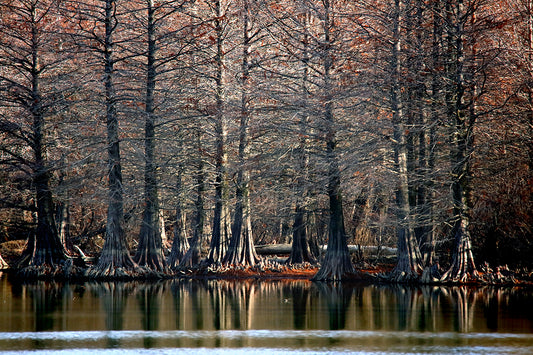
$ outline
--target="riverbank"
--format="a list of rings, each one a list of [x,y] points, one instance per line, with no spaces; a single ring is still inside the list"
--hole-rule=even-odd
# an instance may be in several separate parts
[[[262,262],[252,267],[217,265],[201,265],[197,267],[170,272],[166,274],[160,274],[149,272],[144,275],[124,279],[155,279],[178,278],[209,279],[240,279],[273,280],[311,280],[319,270],[319,265],[312,265],[308,263],[297,265],[289,265],[285,264],[286,257],[285,253],[286,245],[279,245],[273,249],[280,254],[272,255],[264,251],[273,246],[260,246],[262,257]],[[453,284],[512,286],[518,286],[533,287],[533,272],[529,270],[512,270],[505,266],[492,268],[487,264],[479,265],[477,276],[465,283],[453,282],[442,282],[437,279],[424,279],[423,275],[418,279],[400,283],[425,284],[432,284],[436,285]],[[394,258],[391,252],[392,248],[388,248],[383,254],[378,256],[368,256],[369,262],[362,261],[354,263],[356,272],[345,277],[342,282],[385,283],[399,283],[387,277],[395,265]],[[0,244],[0,254],[9,265],[13,265],[21,254],[25,246],[25,241],[11,241]],[[78,279],[83,281],[91,278],[86,277],[84,271],[95,258],[89,257],[89,265],[79,265],[85,262],[77,257],[72,259],[74,272],[69,278],[73,280]],[[16,270],[7,269],[11,274],[16,274]],[[375,252],[371,247],[367,250]]]

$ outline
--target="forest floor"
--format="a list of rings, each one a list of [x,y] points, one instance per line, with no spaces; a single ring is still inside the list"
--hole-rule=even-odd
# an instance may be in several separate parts
[[[178,271],[178,272],[168,277],[178,277],[208,279],[241,279],[264,280],[311,280],[318,271],[319,267],[311,264],[293,265],[284,264],[285,257],[274,256],[270,257],[263,256],[263,262],[253,267],[204,267]],[[511,270],[506,266],[491,268],[486,264],[478,266],[479,271],[478,280],[471,281],[467,284],[478,285],[521,286],[533,287],[533,270]],[[387,282],[387,274],[392,271],[395,265],[394,261],[389,258],[385,258],[381,260],[354,262],[356,273],[348,276],[346,282],[380,283]],[[21,254],[25,246],[25,241],[19,240],[0,243],[0,254],[9,265],[13,265]]]

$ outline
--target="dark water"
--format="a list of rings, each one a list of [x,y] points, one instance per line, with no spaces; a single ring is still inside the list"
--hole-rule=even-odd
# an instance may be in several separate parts
[[[11,284],[5,275],[0,280],[0,353],[14,353],[143,354],[206,353],[214,354],[317,353],[365,353],[412,354],[416,353],[453,354],[533,354],[533,290],[518,288],[414,287],[382,285],[342,287],[304,281],[199,281],[177,280],[154,283],[87,283],[79,285],[42,282],[30,284]]]

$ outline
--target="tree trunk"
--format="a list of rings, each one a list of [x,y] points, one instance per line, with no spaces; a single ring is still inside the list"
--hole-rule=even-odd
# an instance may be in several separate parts
[[[471,177],[470,164],[473,142],[473,127],[475,120],[475,112],[466,113],[468,106],[465,102],[465,93],[466,89],[464,77],[465,73],[464,64],[465,59],[464,46],[465,38],[464,21],[466,21],[464,5],[462,0],[457,0],[450,4],[447,11],[448,22],[453,25],[449,29],[449,48],[453,48],[449,53],[450,57],[448,71],[451,78],[447,96],[448,113],[453,129],[452,136],[451,159],[452,171],[451,175],[452,181],[452,194],[454,218],[454,226],[452,230],[454,237],[454,248],[452,265],[442,277],[440,281],[465,282],[478,276],[474,261],[469,230],[471,201],[470,190],[470,183]]]
[[[224,38],[224,32],[222,20],[223,14],[222,4],[220,0],[215,0],[215,17],[214,21],[217,44],[217,51],[215,59],[216,71],[215,79],[216,85],[216,110],[215,125],[216,145],[215,168],[215,202],[212,233],[209,252],[206,262],[209,264],[217,264],[221,262],[227,247],[231,234],[230,218],[228,206],[228,187],[226,169],[227,156],[225,149],[227,131],[224,114],[224,70],[225,66],[224,59],[224,50],[223,46]]]
[[[87,276],[95,278],[122,278],[136,276],[140,276],[144,271],[134,262],[129,253],[123,228],[124,222],[122,173],[118,131],[118,118],[116,110],[116,95],[113,82],[114,76],[113,41],[112,36],[116,25],[115,10],[115,0],[106,0],[105,17],[104,56],[104,74],[107,134],[108,170],[108,201],[107,220],[104,245],[97,264],[92,267],[87,271]]]
[[[198,162],[196,179],[197,197],[195,205],[196,212],[193,235],[189,249],[183,257],[179,265],[179,268],[188,268],[196,266],[200,263],[201,253],[201,245],[204,235],[205,212],[204,207],[205,177],[204,164],[202,154],[201,134],[199,128],[196,133],[197,134]]]
[[[333,56],[331,52],[332,41],[330,32],[333,27],[333,20],[331,16],[331,5],[329,0],[324,0],[324,17],[323,21],[324,35],[323,63],[324,77],[324,95],[325,99],[324,110],[324,119],[326,127],[326,156],[328,164],[328,181],[327,190],[329,201],[329,232],[328,247],[321,267],[317,273],[312,279],[316,281],[340,281],[350,274],[354,274],[355,270],[351,262],[350,255],[348,248],[344,222],[341,187],[340,172],[336,147],[336,130],[333,112],[332,82],[331,73],[333,62]]]
[[[425,186],[426,190],[426,202],[421,212],[422,218],[425,222],[424,234],[421,242],[421,251],[425,268],[433,266],[437,261],[435,258],[435,228],[434,211],[435,191],[434,187],[437,137],[437,128],[441,126],[441,122],[438,111],[439,106],[443,104],[441,78],[437,70],[441,65],[441,57],[443,20],[441,15],[442,11],[440,2],[434,2],[431,9],[433,18],[432,27],[432,45],[431,62],[433,74],[430,82],[431,92],[431,121],[426,124],[425,130],[428,131],[429,145],[429,150],[427,160],[427,169],[424,175]]]
[[[154,94],[156,82],[156,78],[155,57],[156,53],[155,30],[153,0],[147,0],[147,67],[145,103],[145,158],[144,187],[144,207],[143,218],[140,230],[139,242],[136,254],[134,260],[141,266],[156,272],[165,272],[167,268],[163,250],[160,225],[160,216],[155,154],[155,126],[154,103]]]
[[[307,206],[309,195],[307,186],[309,178],[309,160],[307,136],[308,116],[307,112],[308,108],[308,90],[309,70],[308,63],[310,55],[309,52],[309,39],[308,30],[309,16],[306,11],[304,14],[304,25],[305,31],[303,35],[303,52],[302,63],[303,67],[302,84],[302,104],[299,123],[299,132],[300,138],[299,143],[299,147],[296,154],[298,162],[299,174],[296,178],[296,203],[295,212],[292,229],[292,246],[291,253],[286,262],[288,264],[295,264],[307,262],[314,264],[318,261],[311,251],[309,243],[307,219],[308,215]]]
[[[31,47],[31,59],[31,104],[30,108],[32,120],[31,145],[34,154],[33,171],[33,183],[35,194],[35,202],[37,209],[37,225],[34,238],[30,237],[25,249],[17,264],[21,275],[27,277],[45,277],[55,275],[68,277],[70,265],[69,261],[59,237],[54,217],[54,206],[52,194],[50,188],[50,172],[46,166],[44,138],[43,136],[44,124],[43,103],[40,90],[40,74],[41,66],[39,62],[40,48],[40,34],[36,24],[38,20],[36,5],[31,7],[31,31],[30,35]]]
[[[395,0],[393,27],[392,68],[392,77],[391,100],[392,118],[394,142],[393,141],[395,167],[399,180],[396,195],[396,201],[398,225],[397,228],[397,252],[398,258],[397,265],[391,273],[390,277],[397,281],[407,281],[418,278],[421,268],[420,261],[421,257],[417,242],[413,231],[409,200],[409,180],[408,175],[406,137],[404,124],[405,119],[403,110],[401,97],[402,93],[401,78],[400,79],[402,67],[400,58],[401,46],[401,42],[402,0]]]
[[[239,133],[239,146],[238,153],[239,163],[237,168],[236,189],[236,203],[234,221],[232,227],[232,233],[227,253],[224,257],[223,263],[233,265],[254,266],[260,259],[255,250],[252,233],[251,216],[251,209],[249,195],[249,186],[250,182],[249,174],[245,165],[248,157],[249,145],[248,128],[250,119],[248,86],[249,76],[250,34],[251,27],[249,17],[249,5],[248,0],[244,0],[243,19],[243,51],[241,75],[242,75],[241,107]]]
[[[182,182],[182,177],[183,167],[179,166],[178,171],[176,188],[177,194],[176,214],[174,230],[174,238],[171,251],[166,262],[171,270],[177,270],[182,259],[189,248],[186,229],[186,216],[184,212],[184,202]]]

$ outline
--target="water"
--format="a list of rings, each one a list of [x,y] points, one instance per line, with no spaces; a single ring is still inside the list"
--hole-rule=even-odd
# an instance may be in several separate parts
[[[353,286],[336,286],[305,281],[254,281],[176,280],[154,283],[101,283],[67,284],[44,282],[25,284],[12,284],[5,275],[0,278],[0,354],[130,354],[192,354],[208,352],[212,354],[314,354],[318,353],[393,354],[533,354],[533,290],[521,288],[414,287],[383,285]]]

